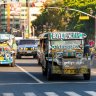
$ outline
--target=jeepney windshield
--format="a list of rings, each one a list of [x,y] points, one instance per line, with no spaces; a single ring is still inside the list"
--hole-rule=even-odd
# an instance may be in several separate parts
[[[80,45],[84,45],[84,40],[81,39],[77,40],[70,40],[66,39],[68,40],[51,40],[50,43],[51,48],[56,49],[69,49],[78,48],[76,49],[80,48]]]

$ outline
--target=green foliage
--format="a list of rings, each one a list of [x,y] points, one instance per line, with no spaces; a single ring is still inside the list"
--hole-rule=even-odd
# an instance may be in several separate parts
[[[90,18],[89,20],[79,20],[79,16],[81,15],[85,15],[83,14],[82,14],[79,12],[68,10],[68,8],[71,8],[79,10],[87,13],[90,14],[90,10],[93,10],[93,14],[91,15],[95,15],[96,13],[96,1],[94,0],[55,0],[57,2],[53,3],[50,4],[46,6],[48,7],[59,7],[57,8],[48,8],[43,11],[42,15],[38,16],[38,19],[37,20],[32,22],[32,24],[37,26],[38,27],[37,30],[38,28],[37,32],[38,31],[42,30],[43,33],[44,29],[43,31],[43,25],[46,25],[50,27],[51,25],[51,29],[54,29],[52,30],[56,29],[62,31],[62,30],[65,31],[81,31],[85,33],[89,36],[89,38],[92,38],[94,37],[94,30],[95,32],[94,23],[95,19],[91,17]],[[39,26],[42,26],[40,30]],[[90,33],[92,36],[90,37]]]

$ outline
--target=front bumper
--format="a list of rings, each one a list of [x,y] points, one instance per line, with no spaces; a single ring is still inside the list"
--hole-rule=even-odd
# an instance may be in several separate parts
[[[61,60],[59,59],[51,61],[53,62],[52,65],[52,73],[55,74],[75,74],[73,75],[82,74],[86,74],[90,71],[88,71],[91,67],[91,60],[89,59],[84,58],[80,59],[74,58],[66,59],[62,58]]]
[[[20,51],[16,54],[27,56],[27,55],[31,56],[32,55],[37,55],[37,51]]]
[[[68,67],[64,68],[60,68],[60,66],[53,66],[52,71],[53,74],[70,74],[71,76],[71,74],[75,75],[82,74],[86,74],[90,71],[87,70],[91,69],[86,66],[82,66],[79,68],[70,67],[66,68]]]
[[[0,61],[0,64],[9,64],[13,63],[13,60],[8,60],[10,61],[4,60],[2,61]]]

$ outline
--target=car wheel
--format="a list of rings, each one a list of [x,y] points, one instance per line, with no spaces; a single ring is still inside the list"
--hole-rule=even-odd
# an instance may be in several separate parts
[[[21,59],[21,55],[18,54],[16,57],[17,59]]]

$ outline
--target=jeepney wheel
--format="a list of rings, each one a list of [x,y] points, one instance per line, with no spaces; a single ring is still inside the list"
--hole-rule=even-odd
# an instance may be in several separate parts
[[[15,56],[13,56],[13,62],[11,63],[11,67],[14,67],[15,65]]]
[[[47,70],[47,79],[48,81],[52,80],[52,71],[51,64],[49,64]]]
[[[47,74],[47,69],[45,67],[45,70],[42,66],[42,72],[43,76],[46,76]]]
[[[84,80],[90,80],[91,74],[90,69],[88,69],[88,73],[87,74],[83,74],[84,78]]]

